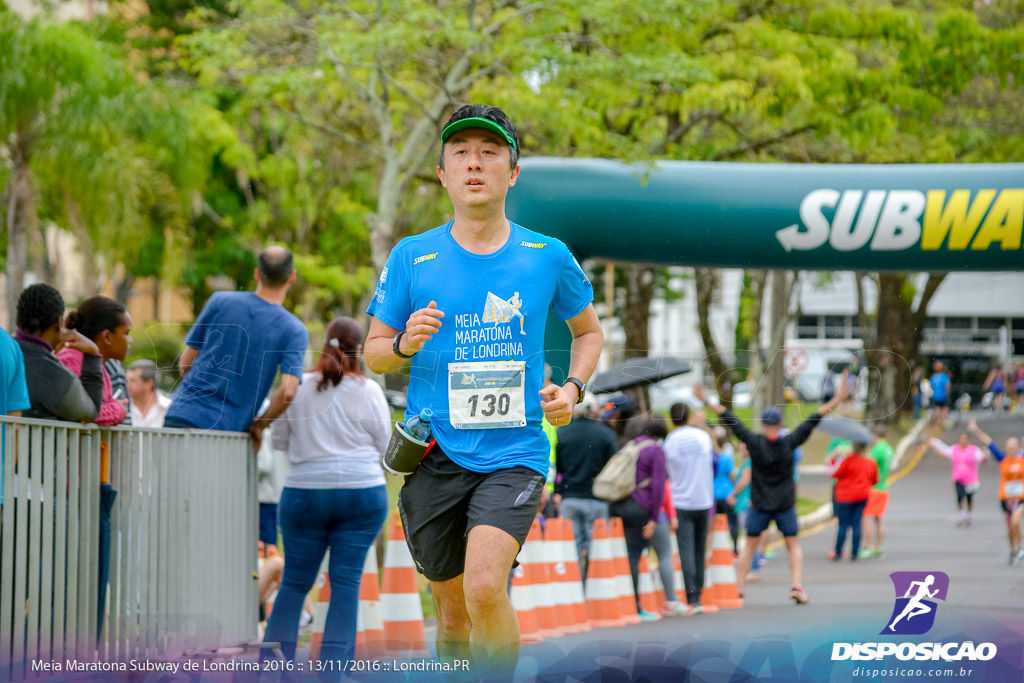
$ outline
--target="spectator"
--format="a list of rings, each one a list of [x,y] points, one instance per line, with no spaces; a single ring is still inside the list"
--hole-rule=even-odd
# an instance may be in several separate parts
[[[294,658],[301,607],[315,581],[325,552],[329,549],[330,606],[324,629],[320,660],[339,676],[341,663],[353,659],[360,580],[367,552],[384,522],[389,502],[380,460],[387,447],[391,429],[389,409],[382,388],[362,375],[360,364],[363,330],[352,318],[338,318],[330,323],[317,370],[303,375],[308,387],[290,405],[272,430],[273,447],[286,452],[290,463],[279,505],[279,518],[286,558],[281,585],[264,640],[281,643],[283,653],[290,660]]]
[[[613,394],[604,405],[599,415],[599,419],[603,421],[612,429],[616,436],[618,445],[620,448],[631,440],[630,436],[627,431],[631,421],[637,414],[637,408],[634,402],[623,394]]]
[[[559,429],[556,447],[556,474],[555,499],[561,516],[572,521],[582,576],[586,577],[588,553],[595,519],[609,517],[609,506],[607,502],[595,498],[593,494],[593,484],[596,477],[618,449],[615,433],[606,425],[594,419],[597,403],[590,395],[574,407],[574,419],[570,424]]]
[[[795,448],[805,442],[819,421],[837,406],[848,399],[850,387],[845,372],[833,398],[787,436],[779,436],[783,420],[782,411],[774,407],[766,409],[762,414],[764,434],[754,434],[731,412],[719,405],[708,406],[719,414],[722,423],[731,429],[738,439],[746,444],[751,460],[751,505],[747,517],[747,541],[742,552],[739,567],[749,566],[756,551],[759,538],[773,520],[784,537],[790,561],[791,587],[790,597],[799,605],[810,602],[801,582],[803,561],[803,554],[799,543],[796,510],[796,488],[793,476]],[[742,596],[746,575],[741,570],[737,575],[737,586]],[[701,386],[696,386],[695,393],[700,400],[705,401],[706,390]]]
[[[133,424],[130,397],[127,385],[127,380],[125,370],[120,360],[115,358],[111,358],[105,361],[104,367],[110,379],[113,399],[123,401],[127,409],[121,424],[123,426],[129,426]]]
[[[850,454],[839,464],[831,476],[836,479],[835,494],[838,525],[833,561],[841,561],[843,553],[843,548],[848,530],[852,535],[850,560],[855,561],[859,558],[862,527],[862,517],[869,498],[872,487],[879,482],[878,467],[874,460],[863,455],[868,444],[853,442]]]
[[[675,428],[665,440],[666,466],[678,519],[677,538],[688,607],[687,615],[702,613],[701,596],[703,590],[706,541],[710,511],[714,504],[714,457],[712,439],[706,430],[688,424],[690,417],[689,407],[684,403],[676,403],[670,407],[670,417]]]
[[[632,578],[637,611],[641,620],[657,620],[659,615],[648,612],[641,607],[639,589],[639,562],[644,548],[651,546],[665,492],[666,473],[665,456],[661,443],[668,433],[664,418],[656,416],[647,420],[642,427],[642,433],[634,441],[643,445],[636,460],[636,490],[628,497],[611,505],[610,513],[622,519],[628,560]]]
[[[715,514],[722,514],[726,515],[729,530],[733,545],[734,554],[738,553],[738,527],[736,514],[733,505],[729,500],[733,490],[736,479],[735,452],[729,440],[728,433],[724,427],[717,426],[712,429],[712,435],[715,447],[716,460],[714,471]]]
[[[863,515],[863,528],[864,548],[860,554],[860,558],[881,558],[883,554],[882,548],[885,532],[884,516],[889,498],[889,486],[888,479],[895,454],[894,450],[886,439],[887,429],[884,424],[878,423],[872,429],[875,442],[868,455],[875,461],[878,471],[878,481],[871,490]]]
[[[31,407],[22,414],[27,417],[75,422],[94,422],[99,414],[103,393],[102,359],[95,343],[74,329],[64,336],[61,326],[64,310],[64,302],[59,292],[50,285],[39,283],[26,288],[20,295],[17,306],[17,339],[24,357],[26,381]],[[83,354],[80,372],[77,376],[56,358],[54,350],[58,346],[79,351]]]
[[[164,426],[164,420],[171,402],[157,387],[159,383],[160,375],[156,363],[150,360],[138,360],[129,365],[126,374],[130,405],[131,424],[141,427],[159,428]]]
[[[259,515],[259,541],[264,550],[264,556],[269,557],[277,554],[278,532],[278,507],[284,484],[287,466],[286,454],[272,446],[273,425],[267,431],[257,455]],[[268,399],[264,401],[263,411],[270,405]]]
[[[21,416],[23,410],[28,410],[31,406],[25,376],[25,364],[23,354],[19,345],[6,331],[0,330],[0,387],[0,415]]]
[[[131,343],[131,319],[123,305],[104,296],[95,296],[83,301],[78,310],[68,313],[65,325],[70,330],[77,330],[85,337],[93,341],[104,361],[111,359],[123,360]],[[103,376],[103,397],[96,423],[105,426],[115,426],[121,424],[127,412],[127,395],[119,399],[114,397],[111,380],[105,368],[101,368]],[[83,352],[77,349],[66,347],[57,352],[57,358],[77,375],[81,374],[83,363]]]
[[[912,416],[915,421],[920,419],[924,404],[925,396],[922,390],[922,386],[924,379],[924,369],[918,365],[912,372],[910,383],[910,388],[912,400]]]
[[[179,367],[182,378],[165,418],[164,427],[212,429],[239,432],[249,430],[254,438],[254,450],[258,450],[264,429],[283,412],[296,394],[301,379],[304,355],[308,344],[308,333],[301,321],[282,307],[286,296],[296,277],[291,253],[283,247],[271,246],[259,255],[255,276],[257,287],[255,292],[217,292],[207,302],[187,336]],[[257,410],[270,388],[279,367],[282,379],[266,412],[257,419]]]

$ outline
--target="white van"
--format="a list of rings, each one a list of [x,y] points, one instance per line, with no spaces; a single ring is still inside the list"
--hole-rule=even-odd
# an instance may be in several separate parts
[[[787,367],[788,379],[797,390],[799,396],[805,401],[820,402],[825,399],[826,378],[832,373],[831,386],[835,388],[842,372],[850,367],[854,359],[858,357],[861,370],[861,380],[858,384],[858,399],[863,402],[867,396],[866,368],[860,348],[863,344],[842,340],[832,342],[825,340],[792,339],[786,341]]]

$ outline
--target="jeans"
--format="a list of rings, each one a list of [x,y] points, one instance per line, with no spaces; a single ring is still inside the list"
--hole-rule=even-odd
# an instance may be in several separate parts
[[[361,489],[314,489],[284,488],[278,509],[286,559],[282,581],[265,635],[266,642],[280,642],[282,651],[289,660],[294,659],[300,613],[304,599],[315,583],[325,552],[330,548],[329,573],[331,593],[320,655],[320,661],[335,660],[334,670],[338,671],[338,662],[353,659],[361,575],[367,552],[386,518],[388,503],[386,486]]]
[[[586,578],[585,550],[588,554],[592,538],[594,521],[599,518],[609,518],[609,506],[607,502],[595,499],[573,498],[563,498],[560,507],[560,513],[562,517],[572,521],[577,550],[580,560],[581,575]]]
[[[836,558],[841,556],[848,529],[852,532],[852,540],[851,557],[857,557],[860,548],[861,534],[861,522],[864,509],[867,503],[867,499],[861,501],[846,503],[835,503],[835,512],[838,519],[838,529],[835,550]]]
[[[698,510],[685,510],[677,508],[678,528],[676,532],[687,600],[688,605],[700,605],[704,582],[704,565],[710,509]]]

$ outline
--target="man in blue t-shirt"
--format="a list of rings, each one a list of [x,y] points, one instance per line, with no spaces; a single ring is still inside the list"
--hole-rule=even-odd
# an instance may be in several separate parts
[[[273,245],[259,255],[255,276],[257,287],[255,292],[217,292],[209,299],[185,339],[185,347],[179,363],[182,378],[164,420],[164,427],[193,428],[251,432],[258,451],[263,429],[282,413],[296,393],[302,376],[304,357],[308,344],[308,332],[300,320],[282,307],[286,295],[296,276],[290,251]],[[268,409],[257,419],[258,409],[267,395],[279,368],[281,372],[281,381]]]
[[[22,350],[17,342],[5,330],[0,330],[0,415],[20,416],[22,410],[28,410],[31,406],[26,382],[25,367]]]
[[[453,203],[454,221],[402,241],[392,250],[367,313],[372,316],[366,347],[366,364],[376,373],[396,371],[411,358],[407,418],[429,407],[435,414],[430,426],[436,442],[414,473],[406,477],[398,502],[410,550],[420,572],[430,581],[439,616],[437,653],[445,661],[474,658],[482,673],[509,674],[517,662],[520,640],[519,623],[507,593],[508,574],[534,520],[549,465],[549,445],[542,427],[542,417],[556,427],[567,425],[598,359],[604,336],[592,304],[592,285],[564,243],[510,222],[505,215],[505,198],[519,175],[517,130],[500,109],[479,104],[461,107],[441,132],[442,149],[437,172]],[[569,376],[564,384],[543,387],[545,326],[549,308],[566,321],[573,336]]]
[[[944,423],[947,418],[950,405],[951,377],[948,370],[941,361],[935,361],[933,368],[933,374],[929,379],[932,389],[932,395],[930,401],[934,409],[933,418],[938,424]]]

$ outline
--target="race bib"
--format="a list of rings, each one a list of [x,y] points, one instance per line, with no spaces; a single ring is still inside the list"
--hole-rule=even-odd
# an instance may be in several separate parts
[[[509,362],[494,361],[486,362],[448,363],[448,387],[450,420],[454,429],[487,429],[521,427],[526,426],[525,377],[526,361],[515,361]]]
[[[1004,487],[1004,492],[1007,499],[1024,497],[1024,480],[1014,480],[1005,482]]]

